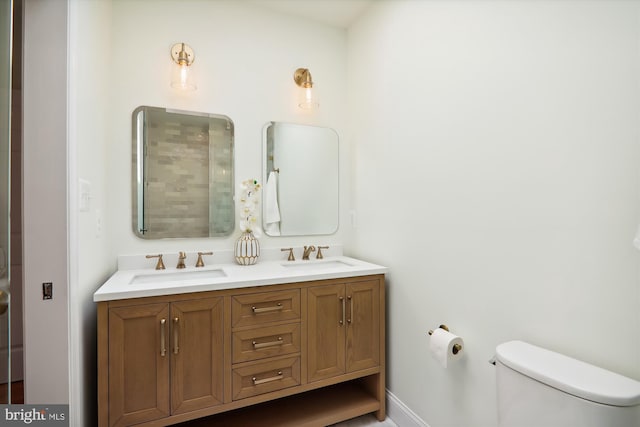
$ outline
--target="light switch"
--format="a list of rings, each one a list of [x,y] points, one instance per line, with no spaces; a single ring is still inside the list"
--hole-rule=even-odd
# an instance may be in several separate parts
[[[90,201],[92,196],[91,193],[91,184],[88,180],[79,179],[79,212],[86,212],[90,211]]]

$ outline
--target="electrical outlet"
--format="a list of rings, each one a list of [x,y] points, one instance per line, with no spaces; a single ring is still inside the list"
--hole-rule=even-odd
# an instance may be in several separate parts
[[[52,282],[45,282],[42,284],[43,296],[43,300],[48,300],[52,299],[53,295],[53,288],[52,290],[53,285]]]

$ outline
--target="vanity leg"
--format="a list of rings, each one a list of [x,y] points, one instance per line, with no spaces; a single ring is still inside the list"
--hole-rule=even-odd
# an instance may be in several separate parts
[[[108,303],[102,302],[97,305],[97,324],[103,327],[98,327],[97,334],[97,344],[98,350],[97,371],[98,375],[97,379],[98,383],[98,427],[108,427],[108,403],[109,399],[108,382],[108,328],[104,326],[108,324]]]

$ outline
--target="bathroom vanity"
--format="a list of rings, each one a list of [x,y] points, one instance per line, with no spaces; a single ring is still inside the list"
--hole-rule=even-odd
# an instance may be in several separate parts
[[[120,270],[94,294],[98,307],[98,426],[164,426],[182,423],[186,426],[324,426],[372,412],[381,420],[385,418],[385,314],[384,267],[341,256],[309,261],[269,261],[250,266],[223,264],[195,269],[155,271],[151,269]]]

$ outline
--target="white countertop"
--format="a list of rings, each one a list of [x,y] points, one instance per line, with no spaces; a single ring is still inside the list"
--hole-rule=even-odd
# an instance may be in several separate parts
[[[169,268],[157,271],[152,268],[136,269],[121,269],[111,276],[94,294],[94,302],[156,296],[269,285],[380,274],[386,273],[388,268],[345,256],[330,256],[321,260],[273,261],[259,261],[256,265],[244,266],[233,263],[214,264],[199,268],[189,266],[183,269]]]

